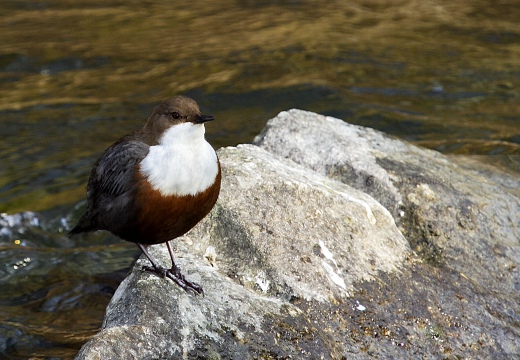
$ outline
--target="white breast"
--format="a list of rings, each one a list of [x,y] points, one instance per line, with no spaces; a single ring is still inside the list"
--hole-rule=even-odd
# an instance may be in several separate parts
[[[204,137],[205,129],[203,124],[183,123],[172,127],[164,133],[160,140],[159,145],[151,146],[148,155],[141,161],[140,171],[151,184],[153,188],[157,190],[163,195],[194,195],[205,190],[214,183],[218,170],[217,156],[214,150]]]

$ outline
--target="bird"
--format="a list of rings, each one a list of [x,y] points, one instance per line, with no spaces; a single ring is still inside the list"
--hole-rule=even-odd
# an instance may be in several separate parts
[[[164,278],[169,278],[187,292],[203,294],[203,287],[186,279],[174,260],[174,254],[170,241],[188,232],[212,210],[219,196],[221,184],[221,166],[215,150],[205,139],[205,123],[215,120],[214,115],[203,115],[194,99],[180,95],[167,99],[155,108],[143,127],[121,138],[104,151],[93,167],[88,181],[86,195],[87,201],[86,210],[78,222],[69,232],[69,236],[99,230],[107,230],[122,239],[136,244],[152,264],[142,268]],[[169,269],[163,268],[148,252],[147,245],[164,243],[168,247],[172,265]]]

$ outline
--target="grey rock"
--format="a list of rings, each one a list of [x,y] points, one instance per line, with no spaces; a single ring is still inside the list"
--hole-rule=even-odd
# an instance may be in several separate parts
[[[331,180],[294,163],[277,157],[255,146],[241,145],[237,148],[227,148],[220,152],[224,180],[218,204],[214,212],[216,219],[212,222],[211,237],[199,238],[198,245],[205,249],[212,245],[221,259],[218,266],[225,273],[233,273],[242,284],[248,284],[268,293],[288,299],[292,297],[323,301],[332,296],[346,296],[353,287],[353,282],[374,279],[380,271],[388,272],[396,270],[410,251],[408,244],[395,225],[390,213],[371,197],[346,185]]]
[[[350,185],[373,196],[390,211],[412,247],[423,259],[437,266],[447,266],[486,288],[517,295],[520,288],[520,227],[520,179],[516,176],[504,173],[496,169],[492,171],[467,157],[452,159],[437,152],[417,147],[405,142],[394,139],[378,131],[346,123],[337,119],[299,110],[289,110],[270,120],[264,130],[254,141],[257,145],[273,153],[292,160],[332,178]],[[464,162],[471,162],[471,166],[463,166]],[[488,254],[495,254],[492,262]]]
[[[203,285],[205,297],[187,294],[167,279],[161,279],[141,269],[148,262],[141,258],[116,292],[107,309],[103,329],[84,346],[77,359],[367,359],[371,358],[494,359],[520,358],[520,303],[518,293],[518,218],[519,210],[518,179],[492,170],[474,170],[478,165],[456,164],[446,157],[390,138],[376,131],[346,124],[339,120],[291,109],[271,121],[256,142],[261,146],[245,145],[219,150],[223,173],[222,191],[214,211],[187,235],[174,241],[178,262],[187,278]],[[166,247],[159,244],[149,249],[165,266],[169,265]]]
[[[392,182],[391,175],[378,163],[378,159],[386,153],[390,147],[394,153],[405,154],[410,150],[409,145],[401,141],[392,139],[382,133],[372,129],[348,124],[338,119],[300,110],[291,110],[286,112],[282,112],[276,117],[270,120],[260,135],[256,137],[254,143],[270,152],[292,160],[329,177],[349,185],[371,195],[396,216],[402,202],[402,196]]]
[[[240,359],[255,358],[246,355],[285,357],[289,356],[300,357],[304,349],[282,338],[270,329],[282,326],[284,331],[298,337],[305,335],[313,354],[330,354],[330,349],[299,308],[290,303],[296,300],[334,302],[347,298],[355,282],[373,280],[382,272],[396,272],[411,252],[407,242],[398,230],[389,212],[371,197],[346,185],[331,180],[287,160],[280,159],[252,144],[219,150],[223,173],[222,191],[216,206],[210,215],[186,236],[175,241],[180,263],[188,278],[203,285],[206,295],[199,297],[187,294],[167,280],[158,278],[141,270],[147,260],[139,260],[130,276],[122,283],[108,306],[102,331],[83,348],[79,359],[112,358],[120,355],[147,358],[193,357],[195,353],[210,357],[212,351],[221,355],[224,350]],[[152,253],[167,265],[168,255],[163,244],[151,247]],[[201,350],[201,340],[206,347]]]

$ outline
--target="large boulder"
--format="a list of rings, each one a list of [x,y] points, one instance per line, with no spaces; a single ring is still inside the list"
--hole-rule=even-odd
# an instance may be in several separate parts
[[[222,191],[216,206],[207,218],[185,236],[174,241],[178,262],[187,278],[204,286],[205,296],[196,296],[184,292],[173,283],[142,270],[147,261],[144,257],[137,261],[131,273],[121,284],[108,306],[102,330],[85,345],[78,355],[77,359],[106,359],[127,358],[150,359],[283,359],[456,358],[509,358],[520,355],[518,276],[519,240],[517,224],[520,212],[519,179],[505,174],[487,173],[455,164],[444,156],[388,137],[377,131],[347,124],[339,120],[292,109],[271,120],[254,144],[219,150],[223,173]],[[156,245],[149,249],[165,266],[170,265],[165,245]]]
[[[437,266],[446,266],[487,288],[518,295],[520,288],[520,218],[520,178],[497,170],[490,172],[489,168],[474,161],[469,157],[447,157],[437,152],[417,147],[405,142],[391,138],[379,131],[346,123],[337,119],[299,110],[289,110],[270,120],[264,130],[254,141],[257,145],[273,153],[292,160],[331,178],[350,185],[372,196],[389,210],[412,247],[423,259]]]

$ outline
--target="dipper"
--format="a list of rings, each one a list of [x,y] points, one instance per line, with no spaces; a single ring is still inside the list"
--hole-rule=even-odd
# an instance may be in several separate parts
[[[221,170],[218,158],[214,150],[204,137],[205,131],[204,123],[215,119],[212,115],[201,115],[198,105],[193,99],[183,96],[176,96],[166,100],[156,107],[143,128],[121,138],[104,152],[93,167],[87,186],[87,210],[69,235],[98,230],[107,230],[124,240],[136,243],[153,266],[145,269],[172,280],[186,291],[202,294],[203,290],[201,286],[184,278],[174,260],[173,251],[169,241],[186,233],[208,214],[213,207],[219,195],[221,180]],[[159,265],[148,252],[145,245],[166,243],[173,266],[168,270]]]

